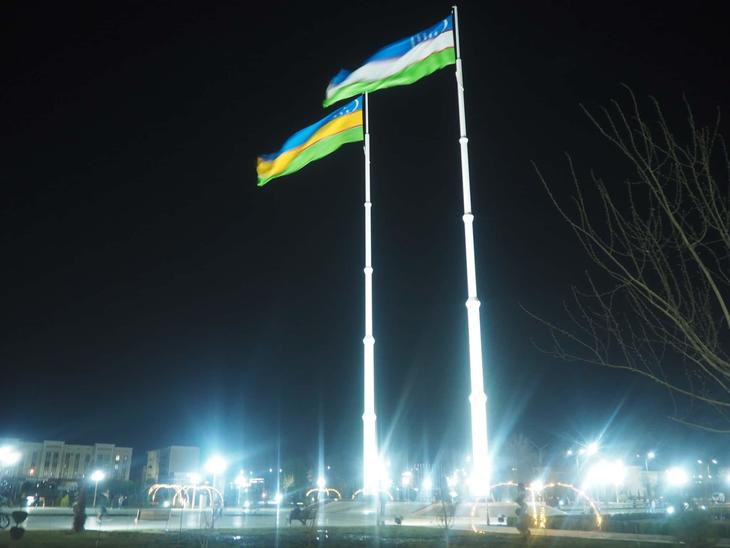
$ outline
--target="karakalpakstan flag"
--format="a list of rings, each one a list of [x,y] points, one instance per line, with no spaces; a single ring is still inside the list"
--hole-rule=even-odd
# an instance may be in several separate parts
[[[324,106],[328,106],[340,100],[361,94],[391,87],[411,84],[441,68],[455,63],[455,53],[453,23],[452,15],[449,16],[435,25],[410,37],[403,39],[383,48],[372,56],[359,68],[352,72],[342,70],[332,79],[327,88]]]
[[[278,152],[260,156],[257,161],[258,186],[262,186],[272,179],[298,171],[311,162],[319,159],[333,152],[345,143],[363,141],[363,97],[357,97],[356,99],[338,109],[319,121],[297,132],[288,139]]]

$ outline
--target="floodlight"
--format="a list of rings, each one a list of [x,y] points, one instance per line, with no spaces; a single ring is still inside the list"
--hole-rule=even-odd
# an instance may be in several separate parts
[[[594,465],[588,470],[584,480],[585,487],[611,485],[618,486],[622,484],[626,474],[626,470],[623,462],[619,460],[612,462],[602,460]]]
[[[214,455],[208,459],[205,465],[206,470],[210,473],[215,475],[223,472],[227,468],[227,464],[226,460],[222,457],[218,455]]]
[[[0,448],[0,463],[4,466],[13,466],[19,461],[21,457],[21,453],[17,451],[11,446],[4,446]]]
[[[666,479],[670,486],[679,487],[686,485],[689,481],[689,476],[687,472],[683,469],[679,467],[672,467],[666,471]]]

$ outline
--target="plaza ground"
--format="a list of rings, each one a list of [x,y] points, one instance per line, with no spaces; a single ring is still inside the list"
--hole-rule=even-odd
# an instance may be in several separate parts
[[[0,548],[16,546],[68,547],[103,546],[109,547],[146,546],[157,547],[250,546],[326,546],[337,547],[360,546],[447,546],[445,533],[442,527],[438,504],[390,503],[384,516],[387,526],[375,527],[376,513],[371,505],[346,501],[325,504],[314,530],[296,521],[288,523],[289,508],[266,508],[247,510],[228,508],[213,523],[211,510],[173,509],[146,510],[148,515],[137,521],[135,508],[113,509],[99,522],[92,507],[87,510],[86,532],[79,535],[70,532],[73,516],[70,508],[31,508],[27,520],[22,524],[26,531],[23,540],[11,543],[8,531],[0,531]],[[654,547],[679,545],[674,537],[664,534],[640,534],[629,532],[545,529],[533,529],[528,547]],[[477,546],[518,547],[526,545],[515,528],[502,525],[486,525],[486,514],[471,516],[470,505],[461,505],[457,508],[448,537],[448,546]],[[491,516],[512,515],[514,504],[490,503]],[[723,539],[715,546],[730,547],[730,539]],[[396,515],[403,525],[394,525]]]
[[[406,548],[451,546],[458,547],[469,547],[488,546],[496,548],[520,548],[525,546],[525,541],[517,535],[491,532],[486,535],[465,531],[449,531],[447,544],[444,530],[430,527],[387,526],[378,528],[331,527],[310,529],[302,527],[283,528],[278,531],[270,529],[222,530],[194,532],[113,531],[109,532],[87,531],[81,534],[76,534],[66,531],[27,531],[22,540],[10,542],[8,531],[0,532],[0,547],[24,547],[55,548],[66,547],[83,548],[87,547],[124,548],[140,547],[163,548],[199,548],[207,543],[207,547],[304,547],[308,546],[349,547],[364,547],[374,546]],[[529,539],[527,546],[537,548],[656,548],[676,545],[670,539],[644,540],[631,539],[591,538],[559,535],[572,533],[553,531],[550,535],[536,534]]]

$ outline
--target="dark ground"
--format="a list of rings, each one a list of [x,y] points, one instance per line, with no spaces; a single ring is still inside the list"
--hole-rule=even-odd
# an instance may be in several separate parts
[[[204,546],[269,547],[277,545],[275,534],[273,530],[257,531],[246,530],[244,534],[240,531],[217,531],[206,536],[185,534],[180,538],[177,533],[119,532],[102,534],[97,545],[97,533],[93,531],[78,535],[68,532],[29,531],[21,541],[10,543],[7,531],[0,533],[0,547],[27,546],[55,548],[60,547],[83,547],[101,546],[107,548],[154,547],[197,547]],[[392,526],[381,528],[378,535],[373,529],[340,528],[312,531],[301,528],[280,530],[278,537],[278,547],[326,546],[333,547],[396,546],[400,548],[413,547],[434,547],[447,545],[442,530],[417,527],[403,527]],[[655,543],[632,543],[613,541],[542,537],[530,539],[528,546],[538,548],[576,548],[586,546],[601,548],[625,547],[646,548],[661,546]],[[482,535],[460,531],[450,531],[448,546],[468,547],[488,545],[497,548],[517,548],[525,545],[523,540],[513,535]]]

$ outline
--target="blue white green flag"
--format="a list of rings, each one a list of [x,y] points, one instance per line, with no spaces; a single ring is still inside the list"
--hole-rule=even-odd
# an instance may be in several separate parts
[[[386,46],[365,61],[361,67],[351,72],[342,70],[332,79],[327,88],[324,106],[328,106],[338,101],[357,95],[391,87],[411,84],[444,67],[455,63],[455,53],[453,15],[450,15],[437,24],[419,33]]]

